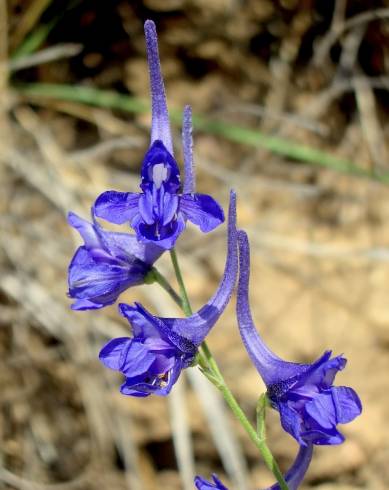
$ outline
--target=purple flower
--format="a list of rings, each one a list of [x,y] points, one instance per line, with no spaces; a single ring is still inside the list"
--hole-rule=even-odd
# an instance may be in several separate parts
[[[200,476],[196,476],[194,481],[195,485],[198,490],[210,490],[214,489],[223,490],[228,490],[228,488],[223,485],[223,484],[217,476],[216,474],[212,474],[213,483],[206,480],[202,477]]]
[[[289,490],[297,490],[301,483],[305,475],[311,461],[313,449],[312,443],[306,446],[300,446],[297,456],[293,464],[286,473],[284,478],[288,486]],[[211,489],[228,490],[214,473],[212,476],[214,483],[209,482],[203,478],[198,476],[195,479],[195,484],[198,490],[207,490]],[[266,489],[267,490],[280,490],[280,485],[277,483]]]
[[[195,193],[192,144],[192,120],[190,107],[185,107],[183,119],[183,147],[185,174],[183,193],[180,192],[181,183],[179,169],[173,155],[173,148],[163,80],[160,67],[155,23],[148,19],[145,24],[145,30],[151,89],[152,109],[151,143],[142,163],[140,193],[109,191],[105,192],[98,197],[95,204],[96,216],[117,224],[130,223],[136,232],[139,241],[154,243],[166,249],[171,249],[184,228],[187,219],[199,227],[202,232],[209,232],[224,221],[223,209],[211,196]]]
[[[114,303],[121,292],[132,286],[143,283],[146,275],[150,270],[152,265],[165,250],[152,244],[140,244],[135,235],[104,231],[97,222],[90,223],[73,213],[69,213],[68,220],[69,224],[79,232],[84,241],[84,245],[78,248],[70,264],[68,273],[69,297],[76,299],[71,308],[75,310],[97,309]]]
[[[127,378],[121,388],[121,392],[126,395],[144,397],[153,393],[159,395],[167,395],[176,381],[182,369],[190,366],[194,363],[198,348],[229,302],[235,285],[238,265],[237,250],[236,211],[235,193],[231,193],[228,226],[228,249],[224,273],[218,288],[210,300],[198,312],[187,318],[161,318],[154,316],[139,304],[132,306],[124,304],[119,305],[120,313],[131,323],[133,336],[113,339],[107,343],[100,353],[100,359],[106,367],[119,371]]]
[[[346,359],[340,355],[331,359],[331,351],[326,351],[318,360],[311,364],[302,364],[284,361],[273,353],[264,343],[254,326],[251,315],[248,297],[249,271],[250,264],[249,247],[247,236],[244,232],[239,232],[240,277],[239,278],[237,304],[237,314],[240,332],[243,342],[250,357],[266,385],[268,397],[273,407],[279,411],[282,427],[296,439],[302,446],[311,444],[324,445],[340,444],[344,441],[344,437],[337,429],[337,424],[342,424],[350,422],[361,413],[362,409],[360,399],[352,388],[342,386],[338,387],[333,386],[334,379],[338,371],[342,370],[346,364]]]

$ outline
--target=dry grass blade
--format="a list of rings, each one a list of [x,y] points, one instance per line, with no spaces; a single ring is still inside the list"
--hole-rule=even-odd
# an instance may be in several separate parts
[[[73,480],[68,482],[52,484],[44,483],[39,483],[23,478],[4,468],[0,468],[0,479],[3,483],[19,490],[83,490],[86,486],[92,477],[91,476],[92,472],[89,470]]]
[[[220,396],[204,377],[198,370],[191,369],[188,373],[189,378],[194,388],[202,406],[205,415],[207,420],[209,429],[216,447],[218,451],[225,470],[233,482],[234,488],[241,490],[247,490],[247,467],[242,450],[230,426],[225,407]]]
[[[374,172],[379,172],[386,169],[388,165],[389,159],[388,151],[385,140],[384,132],[378,119],[377,108],[373,91],[364,77],[358,77],[358,79],[354,82],[357,104],[359,111],[362,130],[371,154],[374,165]]]
[[[54,46],[41,50],[33,54],[14,59],[9,62],[9,67],[10,71],[16,71],[28,68],[61,59],[75,56],[81,52],[83,48],[82,44],[68,43]]]
[[[192,490],[195,473],[193,450],[190,429],[187,418],[185,380],[183,372],[171,393],[168,399],[170,410],[170,418],[173,438],[178,467],[180,472],[183,488],[185,490]]]
[[[181,480],[184,490],[191,490],[193,487],[193,481],[195,473],[194,468],[195,468],[190,426],[188,422],[184,385],[181,378],[172,391],[169,396],[169,410],[172,434],[176,457]],[[159,289],[152,292],[147,288],[144,293],[156,310],[158,315],[167,317],[172,316],[167,307],[165,299],[167,294]]]
[[[8,114],[7,114],[10,101],[8,89],[8,79],[9,75],[8,62],[8,21],[7,4],[6,0],[0,0],[0,132],[2,136],[2,141],[3,151],[6,152],[11,140],[11,135],[9,128]]]
[[[94,124],[100,130],[115,135],[127,135],[131,137],[133,133],[128,123],[116,117],[106,110],[100,109],[82,104],[72,102],[53,100],[46,100],[36,97],[20,96],[15,91],[13,94],[15,99],[23,102],[27,101],[37,106],[54,110]]]
[[[91,162],[93,161],[93,159],[104,157],[117,150],[124,149],[128,149],[140,147],[143,143],[142,139],[139,138],[123,136],[124,137],[114,138],[98,143],[97,144],[85,149],[72,152],[73,153],[68,154],[68,159],[76,161],[80,163]]]

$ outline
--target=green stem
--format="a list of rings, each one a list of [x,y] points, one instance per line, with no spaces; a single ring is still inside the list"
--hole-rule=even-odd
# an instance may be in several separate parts
[[[210,376],[206,377],[217,387],[222,394],[226,402],[261,454],[265,463],[277,480],[280,486],[281,490],[289,490],[281,471],[271,452],[266,443],[265,438],[260,437],[248,419],[227,385],[215,360],[205,341],[201,345],[201,350],[207,362],[206,368],[202,362],[199,362],[205,375],[208,366]],[[192,310],[184,282],[178,261],[177,255],[175,249],[171,249],[170,254],[180,291],[182,303],[181,307],[187,317],[192,316]]]
[[[181,297],[182,301],[182,308],[184,312],[187,317],[191,316],[193,313],[187,293],[178,261],[177,255],[174,248],[170,250],[170,255],[173,266],[179,287]]]
[[[165,290],[178,306],[182,309],[184,308],[183,302],[181,297],[172,287],[165,277],[154,267],[153,267],[149,273],[147,277],[147,281],[146,282],[150,281],[151,283],[155,281]]]
[[[193,313],[182,275],[177,256],[175,249],[174,248],[170,250],[170,254],[173,266],[176,276],[182,300],[183,308],[184,314],[188,317],[192,315]],[[218,367],[216,362],[213,357],[210,350],[207,345],[205,340],[201,345],[201,350],[206,360],[209,367],[219,375],[221,375]]]
[[[219,380],[222,382],[218,387],[227,403],[247,433],[254,444],[258,449],[266,465],[275,477],[280,486],[281,490],[288,490],[288,486],[278,465],[275,459],[266,443],[266,440],[257,433],[241,408],[225,382],[223,377]]]
[[[261,446],[261,454],[265,454],[268,461],[268,466],[276,477],[279,482],[281,478],[283,482],[284,480],[283,475],[279,467],[266,443],[266,409],[269,405],[269,401],[266,394],[262,394],[258,401],[256,410],[257,414],[257,432]],[[281,484],[279,485],[283,488]]]

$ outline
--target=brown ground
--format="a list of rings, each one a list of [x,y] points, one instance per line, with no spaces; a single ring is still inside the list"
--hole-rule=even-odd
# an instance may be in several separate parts
[[[143,490],[184,488],[177,470],[170,420],[177,421],[182,435],[185,425],[179,419],[187,409],[197,473],[225,475],[200,403],[201,395],[192,389],[192,378],[169,398],[129,399],[118,394],[119,378],[105,371],[95,358],[100,347],[109,337],[126,335],[126,326],[113,307],[93,312],[71,312],[66,294],[66,268],[79,240],[66,224],[66,214],[70,209],[86,217],[93,199],[104,189],[137,190],[139,164],[148,143],[149,114],[134,117],[73,103],[22,98],[16,89],[8,90],[2,75],[0,97],[1,228],[0,243],[0,488],[22,489]],[[15,87],[18,82],[78,83],[148,97],[142,22],[147,18],[155,19],[160,33],[160,48],[170,107],[180,108],[190,102],[195,111],[320,148],[380,173],[388,169],[388,75],[388,15],[387,2],[311,2],[251,0],[154,0],[118,2],[79,2],[65,14],[50,34],[45,46],[68,42],[82,43],[84,49],[76,56],[14,73],[10,82]],[[389,187],[379,183],[289,161],[266,151],[232,143],[198,131],[194,138],[199,190],[211,193],[226,206],[230,186],[239,193],[239,225],[249,233],[253,258],[251,293],[255,320],[267,342],[280,355],[295,361],[312,361],[328,348],[345,355],[349,363],[337,382],[354,387],[363,399],[364,415],[342,430],[348,438],[342,446],[318,448],[302,489],[339,490],[388,488],[389,426],[389,298]],[[212,293],[222,272],[225,253],[225,228],[205,237],[191,227],[181,239],[178,248],[193,304],[198,308]],[[263,387],[239,340],[232,304],[208,340],[234,392],[251,418]],[[5,60],[5,28],[11,50],[17,45],[27,8],[43,2],[14,0],[8,4],[8,21],[0,14],[0,62]],[[244,433],[231,421],[239,437],[235,451],[242,451],[247,461],[248,488],[263,488],[273,482]],[[177,314],[174,304],[155,286],[133,289],[120,298],[126,301],[140,300],[165,316]],[[296,445],[279,427],[277,413],[269,415],[269,442],[284,469],[292,461]],[[40,20],[47,23],[66,2],[52,2]],[[173,278],[167,255],[157,265],[168,277]],[[361,22],[344,24],[344,20],[366,12]],[[179,127],[174,137],[179,150]]]

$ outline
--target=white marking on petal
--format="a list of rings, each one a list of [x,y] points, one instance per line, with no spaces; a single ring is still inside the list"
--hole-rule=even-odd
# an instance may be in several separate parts
[[[168,174],[168,170],[165,166],[163,162],[158,164],[154,165],[152,169],[152,179],[157,189],[159,189],[164,181],[167,179]]]

